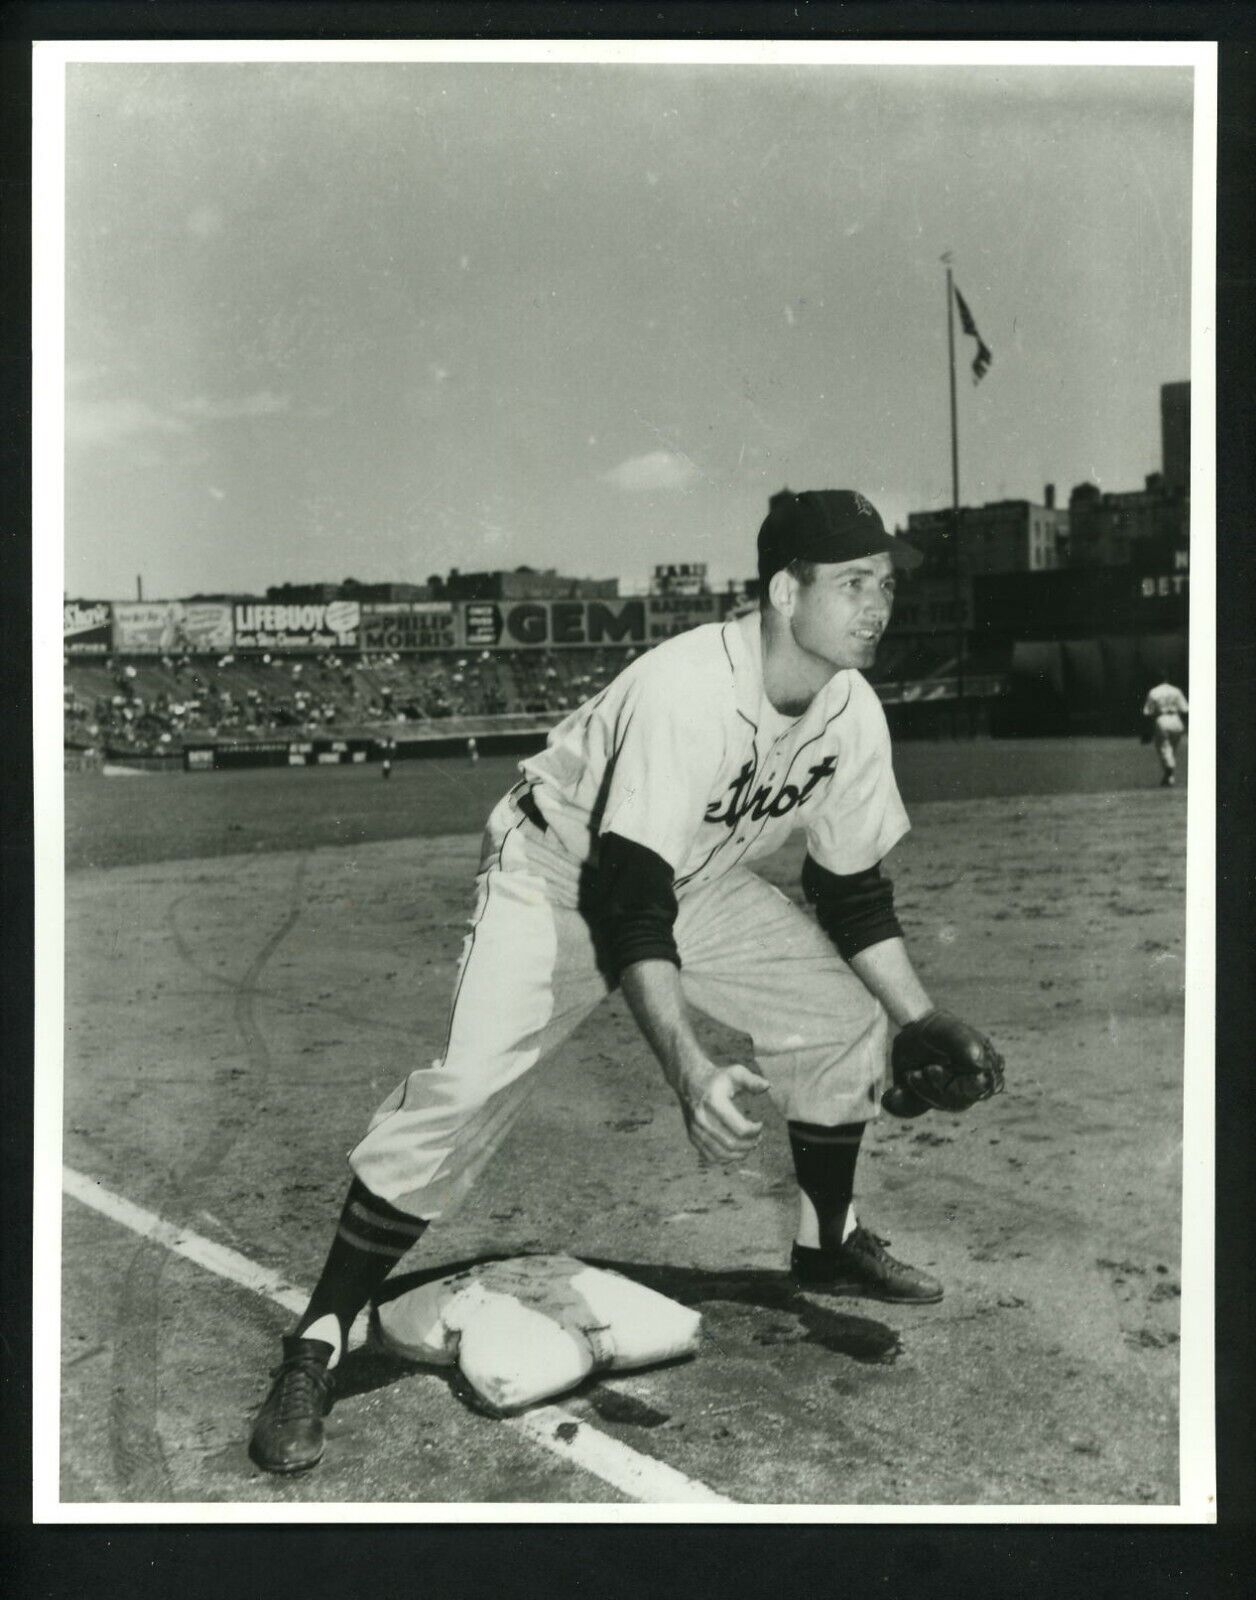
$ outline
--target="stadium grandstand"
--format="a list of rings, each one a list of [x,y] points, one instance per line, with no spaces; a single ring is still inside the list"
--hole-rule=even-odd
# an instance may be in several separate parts
[[[647,593],[420,600],[362,600],[333,585],[274,591],[264,600],[227,595],[154,602],[65,600],[64,737],[68,765],[115,761],[188,767],[219,764],[218,751],[231,750],[230,761],[291,755],[293,764],[325,759],[373,759],[386,745],[402,756],[428,753],[473,736],[486,748],[521,748],[605,686],[642,650],[689,628],[739,615],[755,603],[753,582],[718,594],[705,586],[705,568],[685,563],[657,574]],[[903,585],[891,627],[867,676],[880,694],[895,735],[931,737],[954,733],[1126,730],[1139,678],[1170,663],[1180,682],[1184,668],[1190,554],[1175,549],[1123,567],[915,578]],[[356,740],[356,749],[327,750],[328,741]]]
[[[526,722],[546,729],[610,682],[639,652],[633,645],[585,649],[490,651],[443,656],[408,656],[398,652],[352,655],[333,652],[296,658],[278,654],[140,658],[66,659],[64,694],[65,747],[69,755],[97,752],[104,756],[179,756],[185,744],[212,741],[248,742],[286,736],[386,736],[399,741],[516,730]],[[941,686],[954,671],[955,640],[916,638],[887,643],[883,659],[869,675],[890,702],[902,698],[901,684],[909,681],[924,698],[931,679]],[[1004,661],[973,659],[967,670],[984,673],[1007,670]]]
[[[403,740],[432,734],[487,733],[538,718],[547,727],[606,685],[638,652],[628,648],[557,651],[482,652],[449,658],[407,657],[398,653],[353,657],[331,653],[294,659],[275,654],[258,657],[227,655],[215,659],[187,656],[83,662],[67,657],[64,692],[65,745],[68,752],[153,756],[178,755],[185,744],[219,740],[249,741],[287,735],[384,735]]]

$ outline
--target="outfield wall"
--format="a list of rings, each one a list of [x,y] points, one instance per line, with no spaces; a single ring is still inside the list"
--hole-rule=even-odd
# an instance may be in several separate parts
[[[1018,641],[1013,648],[1008,694],[994,706],[991,731],[1001,736],[1028,736],[1058,734],[1115,734],[1136,732],[1141,726],[1141,711],[1149,686],[1165,679],[1187,690],[1189,677],[1188,642],[1185,632]]]

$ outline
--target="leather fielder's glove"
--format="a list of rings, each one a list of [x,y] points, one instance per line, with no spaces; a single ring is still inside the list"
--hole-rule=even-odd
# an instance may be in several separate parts
[[[900,1030],[891,1050],[892,1085],[882,1097],[882,1106],[892,1115],[911,1119],[933,1109],[957,1113],[1004,1090],[1004,1061],[987,1037],[948,1012],[935,1010]]]

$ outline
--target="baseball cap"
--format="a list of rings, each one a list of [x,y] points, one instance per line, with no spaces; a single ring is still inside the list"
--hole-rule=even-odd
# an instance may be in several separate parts
[[[773,574],[796,559],[822,563],[845,562],[876,553],[888,553],[899,566],[909,569],[918,565],[924,556],[916,547],[887,533],[880,515],[870,501],[857,491],[845,489],[792,492],[787,488],[770,497],[768,514],[758,534],[758,560],[760,581],[765,585]]]

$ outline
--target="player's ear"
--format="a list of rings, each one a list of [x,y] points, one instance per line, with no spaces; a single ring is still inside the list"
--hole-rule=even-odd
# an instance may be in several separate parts
[[[786,616],[792,615],[796,593],[798,588],[798,580],[786,567],[776,571],[769,580],[768,591],[769,600],[774,608]]]

